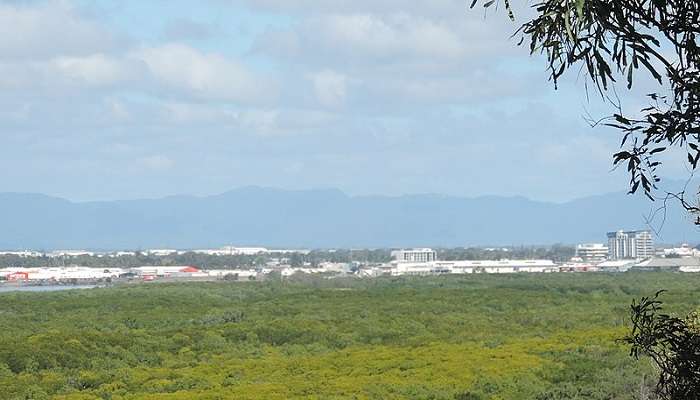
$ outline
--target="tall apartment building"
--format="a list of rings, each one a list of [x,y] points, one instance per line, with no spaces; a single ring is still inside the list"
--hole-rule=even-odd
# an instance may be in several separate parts
[[[603,244],[597,243],[591,243],[589,244],[581,244],[577,245],[576,250],[576,257],[580,258],[585,262],[589,262],[594,263],[601,262],[607,259],[609,250],[607,246]]]
[[[645,230],[639,231],[621,231],[607,233],[608,241],[608,257],[610,260],[629,259],[638,259],[652,257],[654,253],[653,239],[651,233]]]
[[[398,262],[414,262],[418,263],[425,262],[431,262],[436,261],[436,252],[429,248],[421,248],[419,249],[405,249],[393,251],[391,253],[392,258]]]

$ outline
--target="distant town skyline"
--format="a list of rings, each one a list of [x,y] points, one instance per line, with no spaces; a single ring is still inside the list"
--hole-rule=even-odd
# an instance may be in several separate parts
[[[611,156],[620,143],[617,133],[601,128],[591,129],[583,116],[604,116],[609,110],[592,95],[589,103],[574,76],[562,82],[558,92],[546,81],[542,63],[508,38],[516,26],[502,15],[480,11],[466,12],[464,0],[401,2],[395,0],[315,1],[244,0],[191,2],[180,0],[166,2],[52,0],[1,2],[0,7],[0,169],[0,191],[43,193],[78,200],[149,198],[178,194],[209,195],[248,185],[289,189],[338,188],[352,195],[434,193],[464,196],[519,195],[538,200],[559,201],[626,189],[627,177],[623,170],[612,172]],[[671,177],[682,178],[687,171],[669,161],[663,170]],[[626,104],[635,107],[640,100],[625,96]]]

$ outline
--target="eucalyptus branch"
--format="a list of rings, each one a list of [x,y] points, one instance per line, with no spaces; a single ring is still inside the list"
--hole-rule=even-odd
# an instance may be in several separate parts
[[[534,18],[521,24],[514,36],[520,36],[519,44],[528,43],[531,54],[541,54],[546,57],[549,76],[556,88],[560,79],[570,68],[580,65],[579,74],[583,71],[588,80],[592,81],[603,99],[615,104],[617,111],[604,124],[622,132],[621,150],[613,155],[613,165],[626,165],[630,178],[630,193],[635,193],[640,189],[649,199],[654,200],[653,193],[658,190],[659,172],[662,167],[660,156],[670,148],[677,147],[684,149],[690,171],[695,171],[700,163],[700,47],[697,40],[700,35],[700,0],[540,0],[531,6],[537,12]],[[631,118],[622,113],[619,103],[611,101],[606,92],[614,90],[618,81],[625,78],[628,89],[632,89],[635,78],[640,72],[651,76],[663,87],[658,92],[647,94],[654,104],[639,111],[641,117]],[[675,197],[688,212],[700,214],[700,205],[686,200],[684,194]],[[471,7],[481,4],[487,8],[501,2],[494,0],[472,0]],[[509,15],[514,20],[511,3],[503,1]]]

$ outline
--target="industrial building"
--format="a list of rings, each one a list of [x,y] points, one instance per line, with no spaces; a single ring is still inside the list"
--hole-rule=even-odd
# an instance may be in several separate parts
[[[191,277],[208,276],[208,274],[204,273],[197,268],[192,266],[143,266],[141,267],[132,268],[131,271],[139,276],[168,277]]]
[[[631,268],[633,270],[658,271],[669,271],[692,272],[700,272],[700,258],[692,257],[665,257],[663,258],[651,258],[638,263]]]
[[[4,277],[8,281],[61,281],[84,280],[90,280],[115,279],[129,272],[127,270],[116,268],[92,268],[71,266],[73,267],[31,268],[9,268],[0,270],[0,277]]]
[[[492,261],[482,260],[463,260],[461,261],[406,262],[401,262],[395,261],[380,267],[375,267],[376,272],[380,272],[384,275],[392,275],[396,276],[405,275],[430,275],[453,274],[465,274],[486,273],[493,274],[516,273],[526,272],[537,273],[559,272],[559,269],[555,263],[550,260],[496,260]]]

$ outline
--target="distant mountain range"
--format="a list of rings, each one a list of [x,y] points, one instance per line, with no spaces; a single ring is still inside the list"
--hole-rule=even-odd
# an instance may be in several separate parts
[[[312,248],[503,245],[604,242],[606,232],[621,229],[638,229],[646,227],[644,219],[657,205],[639,196],[628,196],[622,192],[583,198],[564,203],[534,201],[521,197],[505,197],[491,196],[467,198],[436,195],[376,196],[349,196],[338,190],[315,190],[293,191],[253,187],[246,187],[209,197],[177,196],[146,200],[75,202],[39,194],[0,193],[0,249],[121,249],[218,247],[230,244]],[[670,207],[658,242],[699,242],[700,232],[678,207]]]

